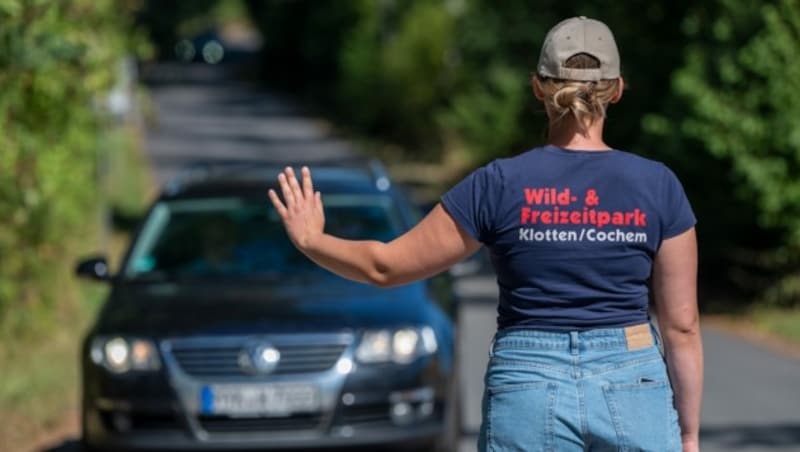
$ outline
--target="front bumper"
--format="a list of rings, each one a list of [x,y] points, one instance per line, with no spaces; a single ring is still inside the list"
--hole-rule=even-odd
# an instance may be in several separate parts
[[[232,380],[228,379],[198,378],[185,374],[169,354],[164,353],[164,371],[156,375],[113,375],[89,363],[85,366],[83,426],[85,442],[92,447],[111,450],[178,450],[332,448],[396,444],[420,446],[431,443],[442,431],[447,377],[440,367],[436,355],[419,359],[408,365],[355,366],[349,373],[342,374],[333,369],[323,372]],[[252,384],[261,381],[266,383],[285,381],[312,383],[322,389],[321,411],[311,413],[299,413],[284,417],[237,417],[204,414],[200,406],[200,390],[205,385],[222,383],[233,384],[237,382]],[[392,410],[399,404],[404,404],[414,415],[401,419],[392,415]],[[350,359],[349,350],[342,356]]]
[[[94,431],[84,440],[93,447],[110,450],[209,450],[232,449],[241,450],[254,449],[333,448],[384,445],[427,445],[433,442],[440,433],[442,428],[441,422],[436,420],[412,426],[400,427],[387,424],[381,425],[340,427],[319,430],[289,430],[281,432],[259,433],[217,433],[198,436],[188,428],[162,429],[136,429],[121,433],[98,426],[103,422],[98,416],[98,412],[87,412],[87,427]]]

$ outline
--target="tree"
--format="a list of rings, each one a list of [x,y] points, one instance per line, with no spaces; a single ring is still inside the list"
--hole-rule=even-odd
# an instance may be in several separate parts
[[[45,0],[0,1],[0,85],[0,187],[0,326],[5,326],[8,312],[18,312],[17,320],[31,316],[23,312],[56,292],[43,282],[55,272],[62,271],[66,243],[95,218],[96,188],[91,182],[95,180],[99,129],[102,123],[97,105],[114,80],[118,61],[127,51],[128,17],[114,0],[68,0],[56,2]]]
[[[772,232],[772,239],[763,244],[773,246],[771,253],[759,254],[757,263],[780,274],[778,280],[766,287],[765,297],[773,301],[795,304],[800,297],[800,270],[798,255],[800,251],[800,58],[800,0],[782,0],[765,4],[721,0],[708,9],[698,9],[687,20],[687,30],[697,36],[693,44],[686,48],[686,64],[675,74],[674,87],[689,107],[690,115],[680,124],[685,134],[699,141],[716,157],[730,161],[738,183],[737,198],[755,202],[757,218],[763,230]],[[736,196],[730,196],[725,207],[735,210]]]

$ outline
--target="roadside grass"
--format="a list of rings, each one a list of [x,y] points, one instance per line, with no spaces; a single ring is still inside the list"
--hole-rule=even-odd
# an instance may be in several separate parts
[[[109,257],[111,269],[116,269],[134,223],[139,218],[152,192],[149,166],[142,149],[142,129],[129,124],[115,128],[105,137],[106,155],[104,181],[99,188],[106,206],[105,221],[93,221],[101,216],[96,211],[87,213],[86,235],[71,240],[69,249],[60,265],[53,270],[48,282],[54,302],[49,307],[22,314],[31,319],[24,335],[0,334],[0,420],[0,450],[26,450],[42,435],[64,423],[64,419],[74,416],[79,407],[80,342],[97,313],[108,290],[104,284],[78,282],[72,272],[76,260],[87,253],[104,252]],[[109,227],[118,223],[117,216],[129,220],[116,229]]]
[[[106,177],[107,201],[112,211],[128,215],[140,215],[146,207],[146,203],[154,192],[154,186],[150,173],[149,164],[143,152],[144,144],[142,133],[138,127],[132,130],[123,129],[111,134],[106,141],[107,162]]]
[[[21,338],[7,338],[0,352],[0,367],[3,371],[0,386],[0,417],[3,421],[0,425],[0,441],[10,450],[20,450],[33,439],[57,425],[69,410],[73,410],[78,406],[79,342],[98,306],[103,290],[97,287],[77,287],[76,283],[67,289],[77,295],[79,306],[51,322],[36,332]]]
[[[800,359],[800,308],[783,308],[768,306],[759,306],[735,313],[721,314],[703,314],[703,324],[725,331],[775,351],[784,356]]]
[[[760,308],[753,311],[752,317],[757,327],[766,333],[774,335],[788,342],[795,344],[800,348],[800,308]]]

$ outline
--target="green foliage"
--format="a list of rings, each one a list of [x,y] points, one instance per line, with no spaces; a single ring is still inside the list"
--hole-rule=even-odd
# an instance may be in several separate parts
[[[453,98],[451,106],[439,119],[443,127],[457,132],[473,155],[473,159],[478,162],[488,161],[499,153],[513,148],[523,134],[523,130],[518,123],[518,119],[523,111],[526,101],[523,92],[527,92],[527,86],[519,82],[522,77],[519,72],[501,64],[491,65],[484,84],[477,84],[467,91],[458,94]]]
[[[95,180],[100,122],[99,97],[111,86],[119,60],[126,50],[127,15],[121,13],[119,2],[108,0],[76,0],[52,2],[47,0],[0,1],[0,84],[4,87],[0,94],[0,248],[0,323],[7,327],[10,321],[31,322],[30,312],[42,303],[54,303],[55,289],[47,285],[56,271],[60,273],[67,239],[95,218],[96,189],[91,181]]]
[[[60,323],[48,328],[46,334],[33,338],[17,334],[3,337],[3,344],[0,348],[0,366],[3,370],[3,377],[0,381],[0,416],[4,421],[0,426],[0,437],[3,441],[4,450],[30,450],[33,441],[63,423],[74,412],[80,401],[80,373],[77,359],[81,346],[78,336],[90,327],[90,321],[94,318],[106,291],[98,286],[91,287],[87,285],[81,293],[86,302]]]
[[[381,12],[377,2],[363,1],[359,3],[359,24],[351,30],[343,40],[339,56],[339,94],[335,99],[341,110],[346,112],[349,123],[362,130],[375,131],[386,121],[381,113],[387,111],[386,104],[381,97],[385,89],[381,60],[382,52],[381,33],[382,21]]]
[[[385,136],[406,144],[417,145],[437,141],[438,132],[431,124],[431,119],[445,103],[453,74],[452,47],[455,19],[440,2],[418,1],[405,8],[388,9],[375,2],[362,2],[359,14],[361,18],[359,25],[348,34],[341,49],[339,61],[340,75],[338,106],[357,127],[370,131],[379,131]]]
[[[215,8],[222,9],[220,0],[194,0],[190,1],[176,0],[144,0],[141,6],[136,12],[136,21],[145,27],[150,42],[155,46],[158,58],[169,59],[174,57],[174,48],[179,39],[187,37],[194,33],[200,33],[211,27],[213,20],[212,16]],[[227,14],[235,14],[238,4],[220,12]]]
[[[694,114],[683,123],[686,134],[702,141],[711,153],[733,160],[735,170],[750,193],[758,199],[762,225],[786,227],[792,232],[790,236],[793,244],[800,245],[800,131],[798,127],[800,115],[800,44],[800,3],[795,0],[782,0],[779,5],[766,5],[747,15],[750,21],[764,22],[755,33],[744,36],[734,36],[734,19],[743,7],[726,2],[721,5],[726,7],[712,23],[714,46],[692,45],[687,50],[687,63],[675,76],[675,90],[685,97]]]
[[[420,2],[415,3],[403,16],[397,30],[385,42],[382,65],[387,97],[384,101],[390,104],[405,135],[418,133],[430,127],[429,119],[442,104],[448,86],[449,54],[452,50],[452,40],[454,25],[453,17],[445,9],[440,1],[432,2]],[[425,135],[419,137],[424,139]]]
[[[687,19],[693,29],[703,30],[686,50],[686,64],[675,74],[674,87],[690,108],[690,114],[680,125],[686,135],[699,141],[716,157],[730,161],[742,197],[752,199],[757,207],[756,214],[761,226],[769,229],[778,237],[776,255],[768,267],[785,274],[766,288],[765,297],[775,303],[796,303],[800,298],[800,273],[797,269],[797,254],[800,250],[800,126],[800,52],[800,3],[796,0],[782,0],[764,5],[726,1],[720,1],[711,16],[700,10]]]
[[[620,147],[631,148],[643,147],[648,138],[641,130],[640,119],[645,113],[661,107],[670,94],[666,88],[671,71],[682,61],[682,36],[674,31],[675,25],[684,15],[689,2],[675,2],[669,9],[643,1],[619,5],[596,1],[585,1],[578,7],[554,0],[541,2],[534,7],[525,0],[508,0],[500,7],[488,0],[459,0],[437,1],[418,0],[414,2],[360,1],[358,19],[340,49],[337,107],[344,121],[362,130],[402,144],[416,152],[415,158],[436,158],[441,150],[440,137],[456,137],[476,163],[531,147],[543,141],[546,120],[543,110],[530,93],[529,74],[534,71],[540,45],[547,30],[560,19],[579,13],[595,16],[607,21],[618,35],[629,85],[645,95],[632,95],[611,110],[615,125],[609,128],[609,139]],[[640,8],[643,13],[636,22],[629,20],[630,8]],[[649,153],[658,157],[659,147]],[[658,49],[658,59],[653,59],[654,49]]]
[[[771,308],[764,308],[756,309],[752,316],[760,329],[767,332],[782,338],[790,342],[800,345],[800,309],[796,308],[783,309],[779,309]]]
[[[264,45],[263,71],[271,80],[292,88],[296,88],[319,101],[330,101],[339,76],[338,63],[342,45],[347,35],[356,25],[360,12],[371,3],[377,3],[370,0],[344,1],[332,0],[249,0],[247,4],[253,20],[261,34]]]

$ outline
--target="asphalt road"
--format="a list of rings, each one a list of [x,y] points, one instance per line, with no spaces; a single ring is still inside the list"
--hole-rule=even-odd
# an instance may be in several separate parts
[[[347,142],[333,135],[324,120],[309,118],[291,102],[273,93],[254,89],[251,85],[232,81],[229,68],[194,65],[187,71],[187,65],[163,65],[146,72],[152,96],[154,119],[147,135],[147,146],[152,167],[161,183],[167,181],[192,162],[204,160],[292,160],[308,162],[353,156],[352,149]]]
[[[352,151],[347,142],[332,135],[325,122],[308,117],[290,101],[269,92],[231,81],[225,70],[198,66],[188,73],[179,67],[164,66],[150,75],[156,122],[149,132],[147,142],[153,169],[161,182],[167,181],[189,162],[207,158],[284,160],[288,158],[308,162],[351,155]],[[775,452],[800,451],[800,362],[780,355],[732,336],[706,328],[703,332],[706,361],[706,378],[702,434],[702,450],[706,452],[755,451]],[[483,276],[460,281],[459,290],[463,298],[458,314],[459,348],[462,407],[462,438],[459,449],[463,452],[475,450],[475,441],[479,425],[483,374],[487,359],[488,346],[495,327],[496,288],[492,277]]]

